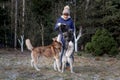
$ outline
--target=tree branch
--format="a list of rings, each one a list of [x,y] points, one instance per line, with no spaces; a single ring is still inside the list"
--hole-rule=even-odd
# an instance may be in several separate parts
[[[82,35],[82,26],[80,26],[79,33],[76,40],[78,41],[79,39]]]

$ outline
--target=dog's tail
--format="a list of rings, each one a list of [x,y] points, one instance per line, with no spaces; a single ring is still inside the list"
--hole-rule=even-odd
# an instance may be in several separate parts
[[[28,50],[32,51],[33,47],[30,41],[30,39],[26,39],[25,43],[27,47]]]

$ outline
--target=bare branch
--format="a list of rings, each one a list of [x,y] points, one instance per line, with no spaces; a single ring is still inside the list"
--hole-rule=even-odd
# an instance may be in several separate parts
[[[21,41],[19,38],[18,41],[21,47],[21,52],[23,52],[23,48],[24,42],[24,35],[21,35]]]
[[[78,41],[79,39],[82,35],[82,26],[80,26],[79,33],[76,40]]]

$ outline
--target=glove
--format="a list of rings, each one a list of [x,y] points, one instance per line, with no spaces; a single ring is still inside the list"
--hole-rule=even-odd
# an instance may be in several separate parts
[[[59,26],[61,26],[61,23],[56,24]]]

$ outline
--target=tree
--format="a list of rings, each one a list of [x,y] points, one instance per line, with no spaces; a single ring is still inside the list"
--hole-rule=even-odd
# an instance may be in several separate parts
[[[79,39],[82,35],[82,25],[79,30],[79,33],[76,38],[76,30],[74,30],[74,34],[75,44],[75,52],[79,51],[78,50],[78,41]]]
[[[21,47],[21,51],[23,54],[23,50],[24,42],[24,35],[21,35],[21,41],[19,38],[18,41]]]
[[[18,46],[18,42],[15,40],[19,40],[17,38],[21,36],[24,32],[24,38],[30,38],[34,45],[38,46],[39,45],[46,45],[52,42],[51,38],[55,37],[57,34],[58,33],[54,32],[54,27],[56,19],[60,16],[64,6],[66,5],[70,5],[71,11],[71,17],[73,18],[75,25],[75,33],[74,33],[76,41],[75,46],[77,43],[78,48],[76,48],[76,52],[79,47],[84,46],[87,42],[91,40],[91,36],[94,35],[95,31],[101,27],[106,29],[112,34],[113,38],[117,41],[118,45],[120,44],[120,23],[119,25],[120,19],[120,9],[119,11],[120,5],[120,1],[118,0],[73,0],[50,0],[5,0],[1,0],[0,3],[1,10],[0,11],[0,35],[1,33],[0,39],[0,43],[11,47],[16,45],[16,49]],[[80,37],[77,35],[80,34],[80,26],[82,26],[82,36]],[[16,7],[17,9],[17,17],[15,16],[16,14]],[[25,10],[24,7],[24,1],[26,2],[25,5]],[[6,14],[7,11],[7,15],[5,17],[3,14]],[[14,5],[16,5],[16,1],[17,1],[17,7]],[[3,10],[3,6],[4,4],[5,8]],[[79,38],[79,39],[77,38],[78,36]],[[49,41],[49,42],[47,41],[48,39]],[[10,17],[11,15],[11,19]],[[5,25],[4,23],[5,21]],[[16,26],[16,30],[15,28]]]
[[[18,15],[18,0],[15,0],[15,22],[14,35],[14,47],[16,50],[17,42],[17,30],[18,22],[17,24],[18,17],[17,19]]]
[[[3,1],[5,0],[1,0],[0,3],[1,1],[0,10],[0,35],[1,33],[0,40],[0,47],[8,47],[8,45],[10,41],[8,41],[10,32],[8,31],[10,31],[10,27],[7,25],[11,24],[8,22],[10,21],[9,18],[10,18],[8,8],[6,5],[8,4],[5,4],[9,1],[7,0]]]
[[[24,31],[25,27],[24,29],[25,25],[25,0],[23,0],[22,3],[23,3],[22,8],[22,28],[21,41],[19,38],[18,40],[21,47],[21,51],[23,54],[24,41]]]
[[[52,21],[53,23],[52,19],[53,19],[51,15],[52,14],[51,9],[52,11],[52,5],[53,7],[52,2],[53,1],[48,0],[42,1],[44,0],[32,0],[33,6],[32,4],[31,11],[32,9],[34,16],[35,14],[35,18],[36,20],[38,25],[39,25],[37,29],[38,31],[39,29],[38,34],[41,34],[41,41],[43,46],[45,44],[42,42],[46,41],[46,44],[48,39],[49,39],[50,36],[51,35],[46,33],[51,33],[53,32],[52,28],[54,28],[50,26],[52,26]],[[51,31],[52,29],[52,32]]]
[[[93,53],[93,55],[97,55],[97,56],[105,54],[111,55],[112,56],[118,54],[117,43],[116,42],[110,34],[106,29],[101,29],[103,30],[98,29],[95,34],[96,35],[92,36],[92,38],[91,42],[87,43],[85,47],[85,50],[90,53]]]

